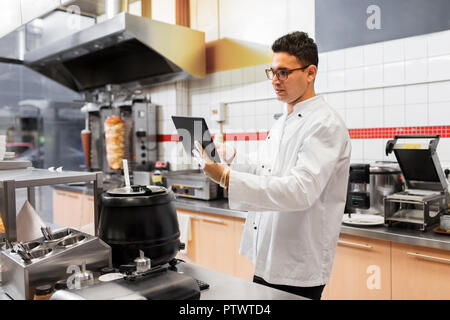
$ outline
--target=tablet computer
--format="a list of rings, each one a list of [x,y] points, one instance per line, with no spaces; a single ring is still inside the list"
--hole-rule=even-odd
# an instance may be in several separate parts
[[[221,162],[208,128],[205,119],[200,117],[172,116],[172,119],[184,148],[186,152],[190,155],[192,155],[192,151],[195,147],[194,141],[199,141],[206,153],[212,161],[219,163]]]

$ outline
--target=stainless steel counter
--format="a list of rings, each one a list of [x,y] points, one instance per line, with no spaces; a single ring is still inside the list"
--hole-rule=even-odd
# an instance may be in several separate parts
[[[450,250],[450,236],[438,234],[431,230],[424,232],[416,230],[393,227],[388,227],[384,225],[368,227],[358,227],[343,225],[341,227],[341,234],[360,236],[376,239],[385,240],[426,247],[439,249]],[[178,198],[176,202],[176,207],[182,209],[234,217],[242,218],[246,218],[246,212],[233,210],[228,207],[228,200],[224,199],[208,201],[182,198]]]
[[[229,275],[187,263],[180,263],[177,267],[178,271],[210,284],[210,288],[201,292],[201,300],[310,300],[305,298],[282,291],[248,281]]]
[[[352,235],[390,241],[439,249],[450,250],[450,235],[445,235],[437,234],[431,230],[424,232],[416,230],[393,227],[388,227],[383,225],[372,227],[358,227],[342,225],[341,230],[341,234]],[[213,200],[207,201],[178,197],[176,201],[176,207],[182,209],[239,218],[246,219],[246,212],[230,209],[228,203],[228,199]],[[92,188],[65,185],[56,187],[59,188],[86,193],[92,193]]]
[[[308,300],[308,299],[282,291],[244,280],[239,278],[187,263],[181,263],[177,265],[178,271],[209,284],[210,288],[201,292],[201,300]],[[0,300],[12,300],[3,291],[0,285]]]

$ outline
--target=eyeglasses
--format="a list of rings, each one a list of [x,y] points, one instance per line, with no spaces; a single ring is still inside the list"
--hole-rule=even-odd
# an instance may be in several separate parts
[[[305,66],[304,67],[292,69],[279,69],[275,71],[272,69],[265,69],[266,75],[269,80],[273,80],[274,76],[276,75],[277,78],[281,81],[287,80],[289,75],[290,74],[295,71],[298,70],[303,70],[310,66],[311,64]]]

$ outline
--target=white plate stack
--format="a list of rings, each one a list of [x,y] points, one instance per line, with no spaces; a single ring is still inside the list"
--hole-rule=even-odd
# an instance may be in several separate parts
[[[384,217],[379,215],[367,214],[361,214],[357,213],[349,215],[348,213],[344,214],[342,222],[345,224],[359,226],[373,226],[380,225],[384,224]]]

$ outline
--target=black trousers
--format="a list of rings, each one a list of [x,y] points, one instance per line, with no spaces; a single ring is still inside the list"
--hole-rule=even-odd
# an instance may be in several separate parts
[[[277,289],[297,295],[308,298],[314,300],[320,300],[325,285],[323,285],[312,287],[298,287],[294,286],[282,285],[273,284],[266,282],[263,278],[256,276],[253,277],[253,282],[260,284]]]

